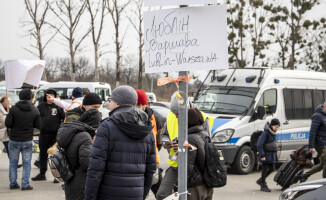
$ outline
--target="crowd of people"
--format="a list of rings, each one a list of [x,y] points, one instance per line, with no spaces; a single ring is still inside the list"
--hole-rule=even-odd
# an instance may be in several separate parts
[[[178,107],[177,92],[171,96],[170,109],[165,125],[161,123],[150,107],[145,91],[141,90],[136,90],[128,86],[120,86],[113,90],[108,103],[110,112],[108,118],[102,119],[99,109],[103,103],[99,95],[77,87],[72,92],[73,99],[71,104],[59,99],[55,89],[46,90],[42,100],[36,108],[32,101],[32,93],[30,89],[23,89],[19,95],[20,101],[10,108],[10,99],[4,95],[0,101],[0,139],[6,148],[10,162],[9,173],[10,189],[33,190],[30,179],[34,128],[40,129],[39,142],[40,151],[38,164],[40,173],[31,179],[33,181],[43,181],[47,179],[46,175],[48,158],[48,149],[56,145],[56,144],[65,150],[65,155],[73,172],[74,176],[70,181],[64,183],[65,197],[72,200],[85,199],[89,200],[96,199],[146,199],[151,189],[157,200],[163,200],[178,190],[178,162],[177,158],[178,150]],[[207,187],[203,178],[203,171],[205,163],[205,142],[202,138],[210,135],[213,119],[193,106],[188,101],[188,142],[197,150],[193,151],[188,150],[188,190],[189,194],[187,198],[191,200],[208,200],[213,199],[213,188]],[[267,124],[258,141],[259,160],[263,166],[261,178],[256,181],[264,192],[270,192],[266,182],[266,177],[274,171],[277,158],[276,133],[280,126],[279,120],[275,118]],[[326,176],[325,150],[326,152],[326,102],[316,112],[312,118],[312,124],[309,144],[312,153],[317,149],[321,163],[312,170],[304,174],[300,179],[304,182],[311,174],[324,169],[323,177]],[[160,157],[158,153],[162,146],[168,150],[169,155],[168,162],[169,166],[163,178],[163,170],[160,166]],[[21,186],[17,183],[17,169],[20,153],[22,157],[22,164],[23,170]],[[54,177],[53,183],[59,183]]]

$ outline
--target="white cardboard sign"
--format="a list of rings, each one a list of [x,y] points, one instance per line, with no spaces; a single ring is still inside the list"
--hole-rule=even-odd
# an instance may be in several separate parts
[[[217,0],[145,0],[144,2],[144,6],[171,6],[188,5],[212,4],[216,4],[217,2]]]
[[[6,88],[9,89],[19,88],[23,86],[24,83],[26,83],[36,87],[38,87],[45,67],[45,61],[43,60],[9,60],[4,62],[5,74]]]
[[[144,17],[145,67],[145,72],[148,73],[203,70],[220,69],[228,69],[227,27],[227,23],[226,6],[222,5],[220,6],[192,7],[154,11],[148,11],[144,13]]]

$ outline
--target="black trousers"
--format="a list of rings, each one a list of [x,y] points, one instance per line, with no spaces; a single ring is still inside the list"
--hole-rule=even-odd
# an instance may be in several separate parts
[[[56,143],[56,135],[45,135],[41,133],[39,139],[40,157],[40,174],[45,174],[47,170],[47,163],[48,155],[47,150]]]
[[[275,169],[275,164],[273,163],[262,163],[262,175],[261,179],[263,184],[266,183],[266,179]]]
[[[3,142],[4,145],[7,152],[7,155],[9,159],[9,148],[8,147],[9,141],[5,141],[7,142]]]

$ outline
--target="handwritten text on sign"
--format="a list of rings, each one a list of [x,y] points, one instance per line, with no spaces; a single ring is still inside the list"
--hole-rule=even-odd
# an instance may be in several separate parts
[[[169,6],[182,5],[186,5],[203,4],[216,4],[217,2],[217,0],[145,0],[144,3],[145,6]]]
[[[226,6],[208,6],[206,7],[194,7],[145,12],[144,15],[145,30],[144,34],[145,46],[145,72],[148,73],[162,72],[183,71],[205,70],[216,69],[224,69],[228,68],[227,33]]]

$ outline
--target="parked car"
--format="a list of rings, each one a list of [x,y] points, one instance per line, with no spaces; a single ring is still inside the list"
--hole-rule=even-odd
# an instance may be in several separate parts
[[[19,100],[19,96],[14,93],[10,92],[8,92],[8,95],[10,99],[10,103],[13,105],[15,105]],[[0,97],[5,96],[6,96],[6,91],[0,91]]]
[[[310,199],[317,200],[325,200],[326,183],[326,179],[322,179],[318,180],[312,181],[298,184],[287,189],[280,195],[279,200],[306,200]]]
[[[156,102],[157,101],[156,97],[157,96],[153,93],[146,92],[148,102]]]
[[[153,106],[158,106],[168,108],[170,108],[170,103],[168,102],[154,102],[150,104]]]
[[[166,121],[166,118],[170,111],[170,109],[165,107],[159,106],[150,106],[150,107],[153,111],[155,116],[156,115],[158,117],[162,125],[164,125]]]

